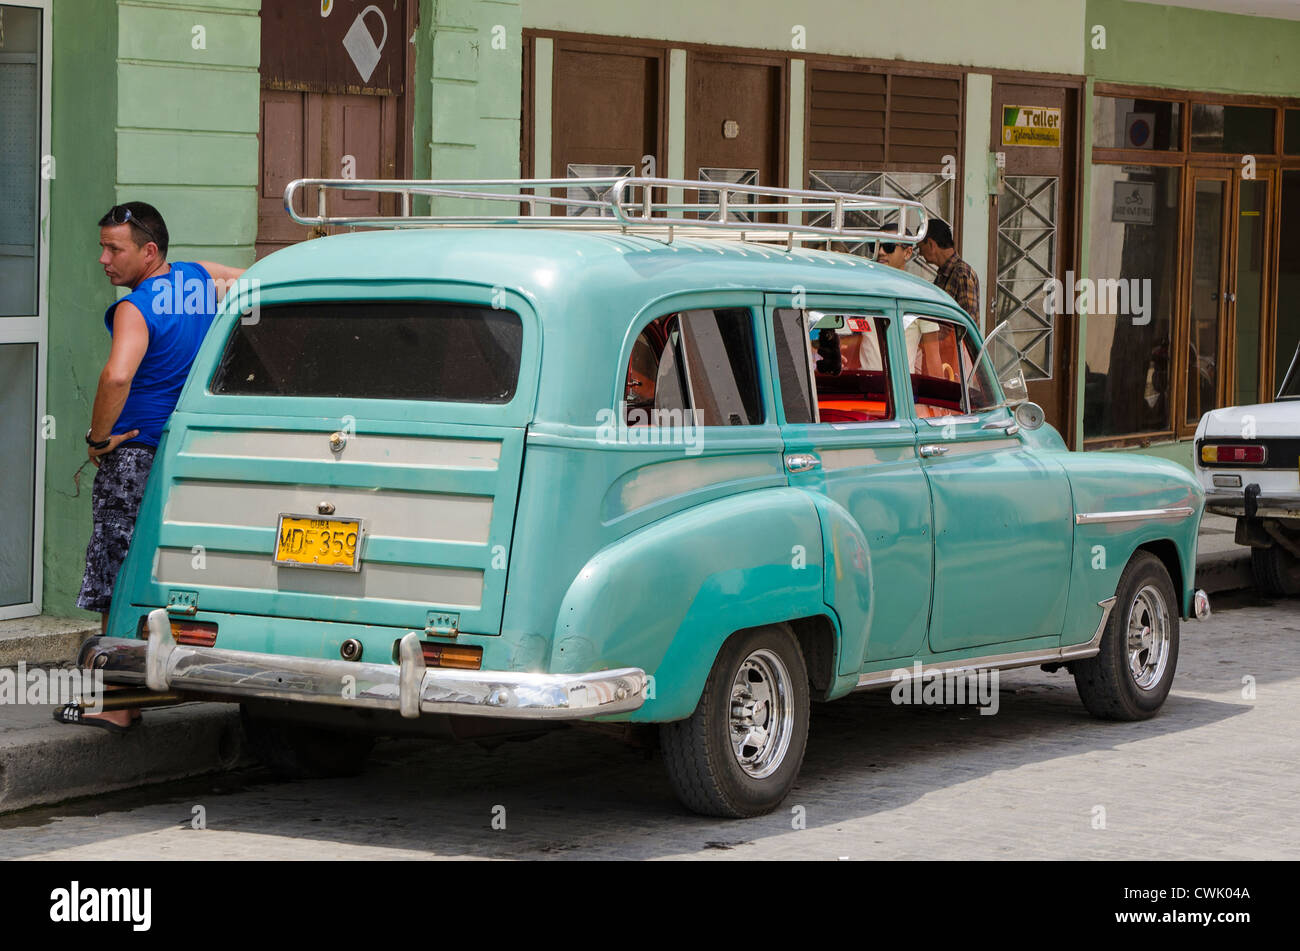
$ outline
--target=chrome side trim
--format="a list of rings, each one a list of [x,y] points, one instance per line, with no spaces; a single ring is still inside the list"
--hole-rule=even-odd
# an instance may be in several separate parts
[[[1009,669],[1048,663],[1059,663],[1090,658],[1098,653],[1102,636],[1116,600],[1113,596],[1098,603],[1102,610],[1102,615],[1093,637],[1085,643],[1055,648],[1015,652],[925,664],[921,669],[921,676],[932,674],[951,673],[984,669]],[[861,674],[855,689],[863,689],[896,683],[898,679],[894,675],[899,667]]]
[[[1195,512],[1191,506],[1177,506],[1167,508],[1106,512],[1080,513],[1076,514],[1076,524],[1090,524],[1164,520],[1179,520],[1189,517]]]
[[[524,719],[575,719],[634,711],[643,705],[649,677],[638,667],[571,674],[558,674],[425,668],[418,635],[410,633],[400,642],[400,665],[315,659],[180,645],[173,638],[165,611],[157,610],[149,615],[149,640],[92,636],[82,646],[79,665],[103,671],[109,683],[147,684],[150,689],[230,699],[260,698],[396,711],[410,718],[426,712]]]

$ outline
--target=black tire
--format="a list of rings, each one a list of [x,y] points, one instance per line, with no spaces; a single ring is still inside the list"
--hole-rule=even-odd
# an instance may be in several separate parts
[[[1072,669],[1079,695],[1091,715],[1104,719],[1133,721],[1152,717],[1160,710],[1170,690],[1176,669],[1179,643],[1179,601],[1168,572],[1163,563],[1149,552],[1138,551],[1126,566],[1116,590],[1116,601],[1103,634],[1098,655],[1086,660],[1073,662]],[[1150,646],[1135,645],[1136,657],[1130,656],[1129,631],[1146,628],[1155,634],[1161,611],[1167,636],[1163,641],[1163,665],[1159,661],[1155,635]],[[1135,673],[1134,663],[1142,669],[1142,675]]]
[[[802,652],[790,626],[783,624],[740,631],[730,637],[717,656],[694,714],[686,720],[663,724],[660,729],[661,746],[672,785],[682,803],[695,812],[710,816],[738,818],[762,815],[775,809],[790,791],[798,775],[806,747],[810,706],[808,677]],[[742,746],[756,752],[746,768],[733,745],[732,690],[738,691],[739,703],[755,703],[747,716],[751,726],[757,726],[766,738],[762,744]],[[776,703],[762,700],[765,671],[773,684],[784,683]],[[745,681],[737,681],[745,665]],[[769,755],[756,756],[770,746]],[[744,735],[752,739],[758,733],[751,731]]]
[[[246,707],[241,706],[241,719],[249,747],[255,757],[278,777],[285,779],[304,779],[355,776],[362,772],[375,741],[375,737],[363,734],[346,733],[299,723],[262,717],[251,714]]]
[[[1260,593],[1273,597],[1300,595],[1300,560],[1277,543],[1267,548],[1251,548],[1251,563],[1255,584]]]

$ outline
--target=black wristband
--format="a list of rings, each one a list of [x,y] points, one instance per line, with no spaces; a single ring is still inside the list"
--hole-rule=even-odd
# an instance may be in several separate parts
[[[88,430],[85,437],[86,444],[93,450],[98,451],[107,447],[111,441],[111,437],[105,439],[101,441],[97,442],[92,441],[90,437],[90,430]]]

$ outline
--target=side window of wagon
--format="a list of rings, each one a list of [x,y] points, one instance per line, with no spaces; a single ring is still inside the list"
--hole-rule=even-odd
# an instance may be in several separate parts
[[[788,423],[850,423],[893,419],[895,415],[888,368],[887,318],[868,314],[840,314],[778,307],[774,314],[779,382],[785,416]]]
[[[727,426],[761,424],[765,419],[758,381],[757,360],[750,310],[744,308],[694,310],[671,313],[653,321],[642,330],[634,344],[624,383],[624,412],[628,426],[679,426],[684,425]]]
[[[915,411],[918,418],[934,418],[977,413],[992,407],[996,402],[996,390],[993,385],[986,360],[973,375],[970,371],[979,350],[962,325],[926,316],[906,314],[903,318],[908,349]],[[963,383],[969,376],[969,382],[963,393]]]

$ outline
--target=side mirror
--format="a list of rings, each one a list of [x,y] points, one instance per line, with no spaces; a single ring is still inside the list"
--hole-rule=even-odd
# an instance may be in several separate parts
[[[1044,410],[1037,404],[1029,401],[1025,401],[1015,406],[1014,411],[1014,417],[1022,429],[1032,431],[1041,427],[1045,421]]]

